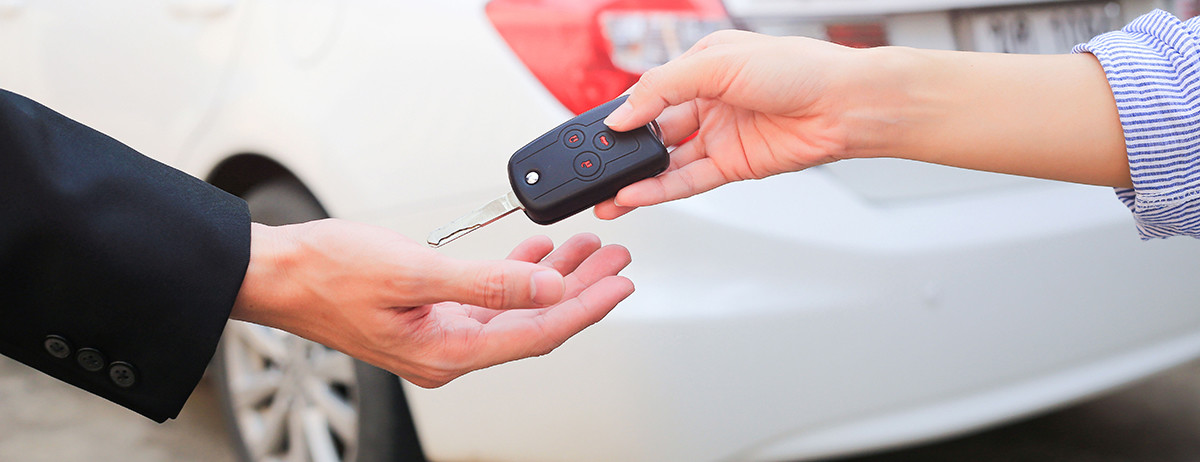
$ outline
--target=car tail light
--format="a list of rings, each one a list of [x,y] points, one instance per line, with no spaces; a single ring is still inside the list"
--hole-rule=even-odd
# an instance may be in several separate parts
[[[867,48],[888,45],[886,31],[882,23],[830,23],[825,25],[826,34],[829,41],[854,48]]]
[[[515,53],[541,83],[568,109],[577,114],[615,97],[636,82],[641,73],[682,53],[708,33],[732,25],[719,0],[494,0],[485,6],[489,20]]]

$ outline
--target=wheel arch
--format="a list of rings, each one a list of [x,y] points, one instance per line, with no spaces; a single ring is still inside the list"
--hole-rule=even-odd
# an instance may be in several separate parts
[[[207,182],[241,198],[256,186],[275,179],[286,178],[294,180],[304,186],[303,181],[290,169],[274,159],[265,155],[254,153],[240,153],[226,158],[214,166],[206,178]]]

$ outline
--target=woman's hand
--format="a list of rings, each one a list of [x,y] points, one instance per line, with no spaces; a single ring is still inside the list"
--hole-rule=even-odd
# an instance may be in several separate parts
[[[665,173],[623,188],[613,199],[595,206],[595,215],[609,220],[638,207],[688,197],[734,181],[756,179],[848,158],[894,157],[972,169],[1082,183],[1123,187],[1131,186],[1124,136],[1113,95],[1103,70],[1093,55],[1025,55],[974,53],[890,47],[859,50],[801,37],[774,37],[739,31],[720,31],[705,38],[680,57],[645,73],[630,91],[628,100],[605,120],[613,130],[626,131],[658,119],[666,145],[676,145]]]
[[[870,95],[842,95],[840,89],[853,84],[850,62],[856,50],[817,40],[795,37],[780,38],[738,31],[721,31],[705,37],[684,55],[644,74],[630,91],[628,100],[605,120],[613,130],[626,131],[658,119],[667,146],[681,143],[671,154],[671,162],[665,174],[626,187],[612,200],[596,205],[595,212],[599,218],[612,219],[638,207],[688,197],[734,181],[758,179],[834,161],[846,153],[850,127],[845,122],[850,100]]]

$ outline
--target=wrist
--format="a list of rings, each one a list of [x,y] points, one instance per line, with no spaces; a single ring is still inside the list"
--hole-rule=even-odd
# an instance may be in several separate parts
[[[931,76],[922,75],[923,69],[937,68],[928,62],[933,58],[922,50],[902,47],[880,47],[851,51],[845,73],[838,80],[844,87],[834,90],[834,94],[843,95],[840,118],[846,133],[845,149],[837,159],[885,157],[899,157],[912,150],[913,123],[926,118],[922,113],[930,110],[936,87],[931,87]]]
[[[288,283],[287,278],[282,277],[293,264],[299,252],[299,247],[291,236],[289,228],[269,226],[257,223],[251,223],[251,255],[247,270],[230,316],[230,318],[265,325],[276,326],[277,322],[294,297],[294,290]]]

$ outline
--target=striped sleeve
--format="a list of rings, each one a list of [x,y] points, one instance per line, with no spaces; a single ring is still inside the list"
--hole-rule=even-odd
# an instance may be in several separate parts
[[[1121,30],[1103,34],[1075,47],[1074,53],[1087,52],[1096,56],[1104,69],[1117,104],[1126,142],[1133,188],[1118,188],[1116,192],[1120,200],[1132,211],[1142,239],[1187,235],[1200,238],[1200,21],[1200,17],[1183,22],[1166,12],[1157,10],[1138,18]]]

